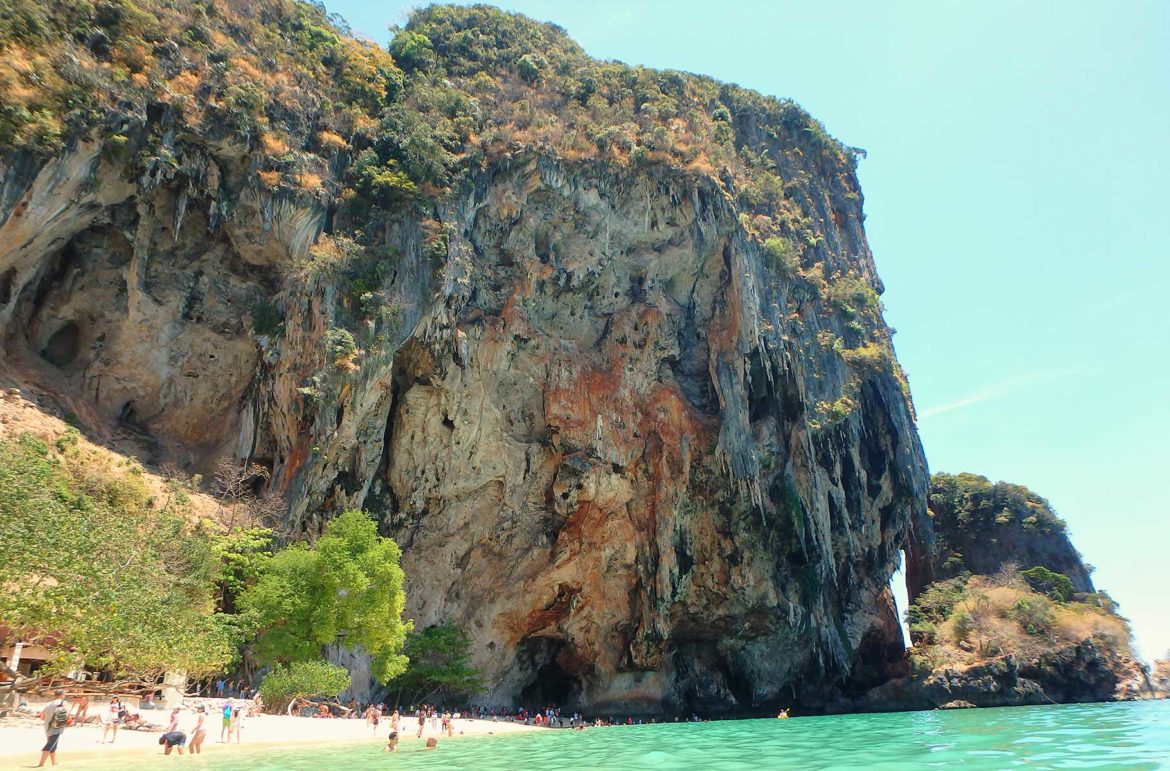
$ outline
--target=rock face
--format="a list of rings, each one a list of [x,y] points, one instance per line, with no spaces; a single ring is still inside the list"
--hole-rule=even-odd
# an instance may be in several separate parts
[[[403,546],[416,624],[455,618],[483,644],[480,664],[497,678],[495,698],[641,708],[750,708],[786,697],[785,687],[845,675],[860,655],[883,661],[890,645],[888,577],[916,506],[922,463],[907,404],[895,379],[886,373],[864,382],[859,408],[837,426],[813,429],[808,414],[827,393],[813,373],[831,381],[845,376],[834,359],[816,351],[815,331],[834,324],[804,307],[811,324],[790,320],[804,303],[764,271],[737,229],[734,208],[712,185],[666,173],[626,178],[600,165],[574,170],[543,158],[520,158],[485,175],[464,211],[454,213],[450,268],[469,279],[398,355],[385,465],[372,492],[390,502],[389,525]]]
[[[1165,659],[1155,660],[1152,667],[1151,680],[1152,685],[1156,692],[1160,694],[1163,698],[1170,698],[1170,655]]]
[[[1116,655],[1087,641],[1081,644],[1057,650],[1027,662],[1018,662],[1011,656],[990,660],[973,666],[948,668],[894,680],[871,691],[863,698],[838,708],[876,711],[945,709],[957,702],[962,706],[991,707],[1110,701],[1149,697],[1150,688],[1144,669],[1133,659]]]
[[[1068,537],[1065,524],[1052,509],[1047,501],[1025,487],[1004,482],[992,483],[984,476],[966,473],[954,475],[939,473],[932,477],[929,508],[936,545],[933,561],[933,574],[938,580],[953,577],[964,571],[979,575],[993,575],[1009,562],[1024,570],[1039,566],[1068,576],[1076,592],[1094,592],[1089,570]]]
[[[930,522],[926,515],[927,472],[908,395],[876,303],[879,283],[863,229],[860,197],[851,156],[820,151],[802,127],[772,124],[746,107],[729,114],[736,142],[768,155],[806,234],[794,264],[779,263],[749,227],[752,213],[729,180],[653,161],[637,165],[517,147],[487,155],[424,204],[402,205],[378,221],[378,246],[395,257],[357,282],[354,270],[320,268],[321,251],[372,225],[359,208],[257,181],[252,145],[167,129],[170,113],[157,108],[120,131],[133,147],[160,142],[170,163],[151,172],[109,149],[109,138],[94,130],[51,158],[13,151],[0,160],[0,317],[4,378],[50,394],[90,432],[154,463],[173,462],[199,472],[224,453],[265,464],[288,504],[290,526],[310,536],[332,512],[362,506],[403,546],[410,616],[420,626],[449,620],[466,628],[490,689],[484,703],[559,703],[588,710],[742,712],[793,704],[820,706],[838,689],[871,685],[903,652],[889,579],[908,548],[912,583],[929,581]],[[370,299],[390,312],[361,316]]]

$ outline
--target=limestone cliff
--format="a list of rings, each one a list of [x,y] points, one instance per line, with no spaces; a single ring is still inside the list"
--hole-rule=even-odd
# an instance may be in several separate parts
[[[293,527],[310,538],[331,514],[349,506],[368,509],[403,546],[410,616],[420,625],[452,620],[468,630],[493,703],[562,703],[592,710],[742,712],[786,704],[820,705],[836,690],[870,686],[903,651],[889,579],[908,548],[912,584],[929,582],[928,478],[908,392],[880,314],[880,284],[866,240],[853,153],[798,108],[698,77],[593,62],[558,30],[482,7],[420,11],[392,48],[396,62],[359,47],[300,3],[211,4],[182,37],[153,42],[140,86],[111,78],[88,114],[60,113],[61,140],[39,140],[35,123],[14,119],[0,164],[0,319],[4,380],[45,393],[96,437],[152,463],[172,462],[197,472],[225,453],[268,465]],[[278,81],[264,73],[268,44],[321,63]],[[46,50],[120,68],[123,48],[66,42]],[[223,120],[243,109],[235,77],[255,85],[256,114],[244,125]],[[156,17],[183,30],[183,6],[159,1]],[[255,12],[277,42],[240,32]],[[113,41],[128,29],[93,21]]]

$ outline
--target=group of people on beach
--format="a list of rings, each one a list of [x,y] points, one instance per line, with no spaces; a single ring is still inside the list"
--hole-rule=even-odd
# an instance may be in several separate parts
[[[40,713],[46,737],[38,767],[43,767],[48,760],[54,766],[59,742],[66,728],[98,720],[102,728],[101,744],[116,742],[118,730],[161,731],[158,744],[164,748],[164,755],[170,755],[173,749],[182,755],[185,751],[200,755],[207,733],[208,706],[200,705],[195,708],[190,730],[183,730],[183,717],[181,708],[173,708],[165,726],[146,721],[139,713],[132,713],[120,697],[112,696],[108,705],[96,716],[89,715],[89,698],[83,694],[72,699],[64,689],[54,691],[54,699],[44,706]],[[240,743],[245,718],[259,710],[259,702],[250,708],[244,703],[227,699],[219,709],[222,719],[219,743]],[[152,694],[140,705],[139,709],[155,709]]]

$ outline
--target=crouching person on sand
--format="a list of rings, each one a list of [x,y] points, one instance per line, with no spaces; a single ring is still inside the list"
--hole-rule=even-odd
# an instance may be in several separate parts
[[[165,746],[164,755],[170,755],[172,748],[177,748],[179,755],[183,755],[187,738],[186,734],[180,731],[172,731],[164,734],[159,738],[159,744]]]

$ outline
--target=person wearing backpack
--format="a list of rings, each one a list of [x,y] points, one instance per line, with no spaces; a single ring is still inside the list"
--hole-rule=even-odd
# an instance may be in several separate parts
[[[52,765],[57,765],[56,754],[59,739],[69,721],[69,709],[66,695],[64,690],[58,688],[54,693],[56,698],[44,707],[41,714],[45,729],[46,742],[42,750],[40,761],[37,767],[43,767],[46,760],[50,760]]]

